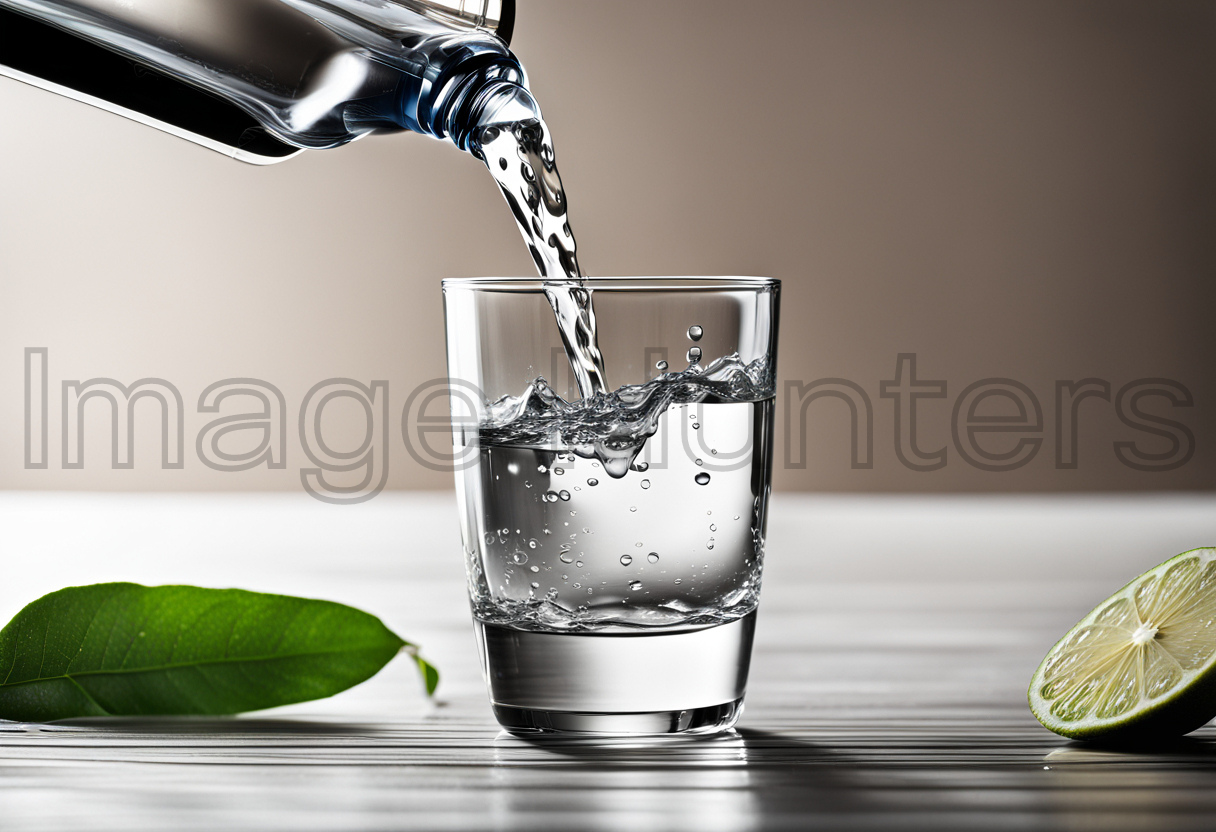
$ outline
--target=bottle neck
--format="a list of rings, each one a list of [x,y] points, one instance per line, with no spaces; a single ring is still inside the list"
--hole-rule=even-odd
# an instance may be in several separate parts
[[[518,64],[495,63],[468,73],[453,83],[439,101],[430,133],[448,140],[463,150],[476,153],[478,149],[478,134],[486,127],[538,117],[540,110],[526,88],[526,77]]]

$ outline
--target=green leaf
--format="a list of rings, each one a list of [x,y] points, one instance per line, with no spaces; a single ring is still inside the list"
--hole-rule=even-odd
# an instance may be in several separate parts
[[[439,673],[437,669],[427,661],[419,655],[418,651],[414,646],[410,645],[406,649],[410,654],[420,671],[425,687],[428,696],[433,696],[439,682]]]
[[[222,590],[183,586],[146,587],[128,582],[68,588],[49,594],[25,607],[0,633],[0,719],[40,722],[83,716],[188,714],[217,715],[262,709],[331,696],[373,676],[405,646],[412,649],[431,690],[431,667],[416,657],[416,652],[373,615],[332,602],[228,589]]]

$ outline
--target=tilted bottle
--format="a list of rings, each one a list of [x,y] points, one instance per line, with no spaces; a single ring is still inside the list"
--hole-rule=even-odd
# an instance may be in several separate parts
[[[411,131],[447,140],[467,151],[473,128],[535,109],[522,67],[508,47],[514,20],[514,0],[0,0],[0,73],[132,118],[248,162],[264,164],[286,159],[303,149],[335,147],[373,132]]]

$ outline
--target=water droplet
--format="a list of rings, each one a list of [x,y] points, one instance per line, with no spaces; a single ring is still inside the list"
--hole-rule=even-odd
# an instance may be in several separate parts
[[[740,519],[740,515],[736,515],[732,518],[736,521],[737,521]]]
[[[540,571],[538,566],[534,565],[530,567],[529,566],[530,571],[534,573],[538,573]]]
[[[715,449],[711,449],[711,454],[713,455],[717,455],[718,451]]]
[[[591,461],[591,466],[597,468],[601,467],[599,462],[595,461]]]
[[[528,555],[521,551],[516,551],[512,556],[512,560],[517,564],[521,565],[526,563],[528,559]]]
[[[694,346],[689,349],[687,353],[687,359],[690,364],[695,364],[699,362],[702,356],[702,350],[698,347]]]
[[[580,568],[584,565],[583,561],[576,561],[575,566]]]
[[[581,584],[580,582],[576,582],[571,585],[576,589],[581,588]]]
[[[535,589],[539,588],[539,583],[535,582],[530,583],[531,588]]]
[[[538,547],[538,541],[535,539],[530,539],[528,542],[529,548],[534,549]]]
[[[648,562],[652,564],[657,563],[660,559],[658,554],[655,552],[650,552],[647,557]]]
[[[703,461],[700,457],[695,460],[695,464],[698,466],[703,466]]]
[[[695,342],[700,340],[703,334],[703,328],[698,325],[694,325],[689,328],[687,333],[689,339]]]
[[[638,472],[644,472],[648,470],[649,466],[648,462],[638,462],[631,466],[631,469]]]
[[[643,479],[640,484],[642,489],[649,489],[651,484],[649,479]]]
[[[634,580],[629,583],[630,590],[635,591],[642,590],[643,586],[642,582],[638,580]]]
[[[631,564],[633,559],[631,555],[627,554],[621,555],[620,562],[621,564],[627,566]]]
[[[565,490],[561,490],[558,495],[562,501],[569,501],[571,498],[570,492]]]
[[[640,548],[644,547],[642,542],[638,542],[636,543],[635,544],[635,548]]]
[[[553,468],[553,473],[556,475],[562,475],[565,473],[564,469],[560,467]]]
[[[492,545],[494,541],[494,535],[490,533],[486,533],[484,536],[486,545]]]
[[[710,532],[718,530],[716,524],[710,524],[709,528]]]
[[[701,426],[699,422],[694,421],[691,427],[695,430],[699,429]]]
[[[529,489],[533,487],[531,482],[529,481],[525,481],[524,483],[525,487]]]
[[[590,478],[586,481],[588,485],[593,487],[598,485],[599,483],[598,479],[594,478]]]
[[[661,360],[656,363],[656,369],[661,372],[665,372],[668,368],[668,362],[664,360]]]
[[[700,485],[707,485],[710,481],[711,478],[709,473],[704,472],[698,473],[695,478],[695,482]]]
[[[548,469],[545,465],[541,464],[542,465],[539,465],[537,469],[539,473],[546,473]]]
[[[500,169],[505,170],[508,168],[508,160],[504,157],[499,159],[499,163]]]
[[[574,558],[568,552],[564,552],[559,555],[559,560],[564,563],[569,564],[573,562]]]
[[[543,499],[548,502],[557,502],[559,498],[558,494],[553,491],[548,491],[543,495]]]
[[[710,550],[714,549],[715,543],[714,539],[710,538],[706,544],[706,548]]]
[[[677,578],[672,582],[677,585],[678,585],[682,583],[682,579],[678,578]]]

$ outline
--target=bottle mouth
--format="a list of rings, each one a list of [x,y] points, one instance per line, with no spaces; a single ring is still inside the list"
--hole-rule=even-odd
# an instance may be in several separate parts
[[[486,72],[480,72],[466,79],[453,97],[446,122],[445,135],[461,149],[478,155],[480,150],[479,136],[486,129],[540,118],[540,108],[524,85],[526,79],[521,72],[502,71],[510,67],[497,66]]]

